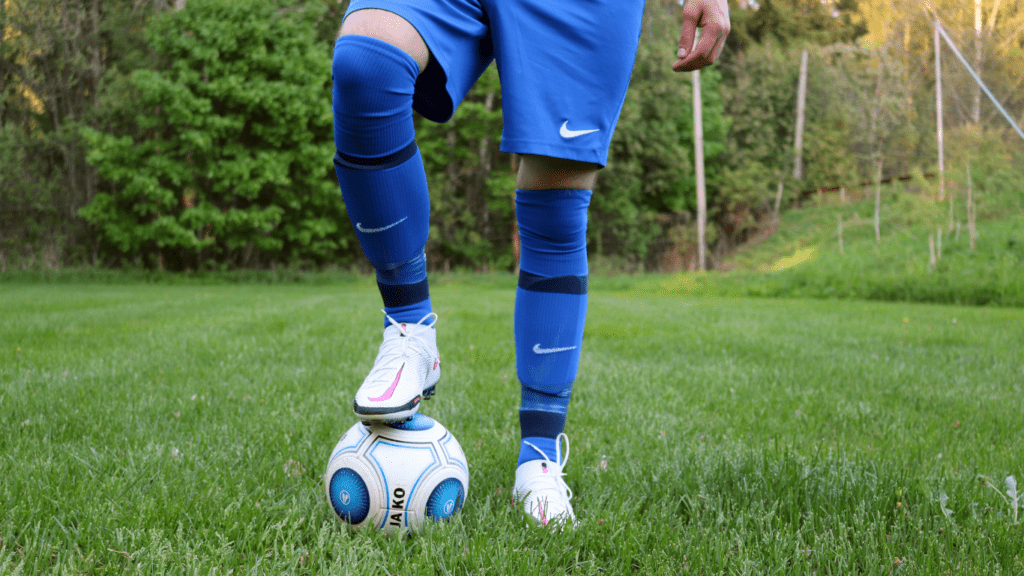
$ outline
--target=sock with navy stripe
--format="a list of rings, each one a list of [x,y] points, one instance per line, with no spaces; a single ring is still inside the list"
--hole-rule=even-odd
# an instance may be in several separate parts
[[[591,190],[561,189],[557,190],[516,190],[516,211],[521,244],[520,275],[516,295],[514,322],[517,372],[522,388],[520,419],[522,438],[518,464],[543,458],[527,441],[551,458],[555,457],[557,437],[564,429],[572,387],[578,369],[587,304],[588,270],[586,247],[587,210],[591,195]]]
[[[376,271],[378,285],[387,314],[400,323],[416,323],[431,311],[424,249],[429,231],[429,192],[422,160],[416,144],[412,110],[414,88],[419,69],[414,59],[402,50],[378,39],[356,35],[344,35],[336,41],[333,64],[333,103],[336,152],[334,163],[346,208],[364,253]]]

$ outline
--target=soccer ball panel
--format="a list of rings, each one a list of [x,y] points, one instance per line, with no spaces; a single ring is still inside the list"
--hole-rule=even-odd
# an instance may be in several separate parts
[[[342,437],[336,445],[332,453],[332,462],[337,456],[343,452],[353,450],[358,451],[359,448],[370,435],[369,429],[361,424],[356,424],[349,429]]]
[[[465,455],[460,445],[449,431],[439,442],[443,450],[448,461],[462,468],[468,478],[468,467]]]
[[[416,495],[420,482],[439,462],[434,447],[430,444],[417,445],[406,442],[397,442],[380,438],[376,440],[365,455],[376,465],[384,485],[384,492],[387,496],[389,510],[387,516],[382,520],[381,529],[387,525],[407,528],[410,523],[406,521],[405,514],[408,510],[408,504]],[[396,522],[397,516],[401,516],[401,524]]]
[[[356,526],[365,520],[370,510],[370,496],[368,488],[359,473],[351,468],[341,468],[334,472],[329,481],[328,492],[331,504],[336,514],[342,519]]]
[[[438,483],[430,495],[425,506],[425,515],[432,520],[444,520],[460,510],[464,501],[465,492],[462,484],[457,478],[448,478]]]

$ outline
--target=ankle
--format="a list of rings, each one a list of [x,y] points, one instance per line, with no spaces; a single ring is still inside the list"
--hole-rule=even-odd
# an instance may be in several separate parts
[[[539,437],[524,437],[521,441],[519,454],[517,463],[517,467],[534,460],[545,460],[554,462],[557,457],[557,439],[553,438]]]

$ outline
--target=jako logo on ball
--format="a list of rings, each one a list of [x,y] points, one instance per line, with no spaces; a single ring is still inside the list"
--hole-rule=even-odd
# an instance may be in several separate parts
[[[368,426],[358,423],[348,430],[333,450],[325,478],[328,499],[335,514],[343,521],[354,526],[371,526],[387,534],[418,529],[426,519],[445,520],[461,509],[468,491],[468,471],[466,458],[457,440],[444,426],[428,417],[417,413],[410,421],[394,424],[372,424]]]

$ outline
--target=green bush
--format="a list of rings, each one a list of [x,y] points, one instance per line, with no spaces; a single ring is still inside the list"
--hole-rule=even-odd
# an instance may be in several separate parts
[[[78,212],[96,228],[108,252],[145,259],[144,264],[179,269],[200,269],[215,266],[246,266],[305,261],[318,262],[346,260],[352,241],[339,190],[331,170],[332,144],[328,55],[316,42],[316,23],[323,6],[251,0],[193,0],[185,10],[168,12],[155,19],[147,29],[148,43],[160,62],[157,70],[138,69],[130,75],[135,98],[124,105],[135,112],[135,134],[121,135],[82,130],[91,148],[87,159],[113,187]]]

